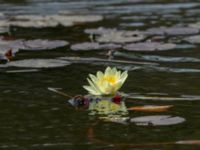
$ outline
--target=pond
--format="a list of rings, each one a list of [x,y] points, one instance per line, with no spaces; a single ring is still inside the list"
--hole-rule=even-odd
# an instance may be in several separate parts
[[[87,149],[130,149],[147,150],[173,149],[190,150],[199,149],[200,139],[200,92],[200,17],[200,2],[196,0],[174,1],[160,0],[54,0],[0,0],[0,110],[0,149],[11,150],[55,150],[72,149],[76,150]],[[129,111],[126,117],[129,117],[129,122],[119,121],[106,121],[99,119],[99,115],[92,115],[86,110],[77,110],[67,102],[70,98],[48,89],[58,87],[58,91],[72,95],[86,95],[87,91],[82,86],[87,84],[88,74],[94,74],[98,71],[104,71],[107,66],[114,67],[123,71],[128,70],[128,78],[120,90],[126,96],[125,105],[128,107],[153,105],[174,106],[167,111],[157,112]],[[151,120],[145,123],[144,119]]]

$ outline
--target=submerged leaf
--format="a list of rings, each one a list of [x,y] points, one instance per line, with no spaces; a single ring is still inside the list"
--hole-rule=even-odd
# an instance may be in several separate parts
[[[128,110],[138,111],[147,112],[164,112],[173,107],[173,105],[167,105],[159,106],[147,105],[145,106],[137,106],[128,108]]]

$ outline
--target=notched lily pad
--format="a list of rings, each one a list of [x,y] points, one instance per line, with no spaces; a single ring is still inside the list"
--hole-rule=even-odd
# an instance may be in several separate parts
[[[117,44],[110,43],[106,44],[102,44],[95,42],[85,42],[83,43],[75,44],[71,46],[71,49],[76,51],[77,50],[93,50],[108,49],[114,49],[121,48],[121,45]]]
[[[189,42],[193,44],[200,44],[200,35],[196,35],[194,36],[186,37],[184,40]]]
[[[188,35],[197,34],[199,33],[199,29],[194,28],[190,27],[162,27],[158,28],[152,28],[145,31],[145,34],[150,35],[172,35],[170,36],[177,35]]]
[[[170,43],[166,43],[150,42],[145,42],[141,43],[136,43],[128,44],[122,48],[126,49],[124,50],[135,51],[157,51],[168,50],[176,48],[176,44]]]
[[[146,116],[131,118],[133,119],[129,120],[137,125],[148,126],[163,126],[174,125],[179,124],[185,122],[185,119],[181,117],[178,116],[174,117],[167,115],[157,115],[153,116]]]
[[[50,68],[63,67],[71,64],[70,62],[62,60],[54,59],[26,59],[24,60],[13,61],[8,63],[7,62],[7,66],[16,67],[34,68]]]

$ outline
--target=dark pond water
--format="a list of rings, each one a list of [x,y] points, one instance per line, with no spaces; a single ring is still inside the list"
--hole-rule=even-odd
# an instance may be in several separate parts
[[[0,0],[1,21],[12,21],[12,17],[23,15],[54,15],[61,11],[67,11],[72,14],[102,16],[103,20],[91,22],[83,22],[66,27],[62,25],[51,27],[40,27],[26,28],[22,27],[23,21],[17,27],[15,24],[5,31],[8,25],[0,22],[0,31],[3,39],[16,40],[20,39],[27,40],[43,39],[68,41],[69,45],[47,50],[44,45],[38,49],[45,49],[40,51],[35,48],[27,47],[23,49],[33,49],[30,51],[17,49],[15,55],[11,62],[1,61],[0,72],[0,149],[11,150],[29,150],[98,149],[139,149],[143,150],[178,149],[182,150],[189,149],[193,150],[200,149],[199,145],[173,144],[177,141],[190,140],[200,140],[200,58],[200,39],[199,35],[200,23],[200,2],[188,0],[180,1],[156,0],[45,0]],[[48,87],[61,88],[63,92],[73,95],[88,93],[81,87],[87,83],[86,79],[89,73],[95,73],[99,70],[103,70],[108,66],[114,66],[123,70],[128,70],[129,76],[121,91],[129,95],[126,101],[127,107],[149,105],[175,105],[168,112],[158,113],[132,112],[127,115],[131,118],[152,115],[167,115],[184,118],[184,122],[179,124],[162,126],[144,126],[131,123],[125,124],[101,121],[93,127],[93,124],[98,120],[98,116],[90,116],[87,111],[78,111],[68,104],[68,98],[50,91]],[[122,60],[131,62],[120,62],[108,61],[107,51],[114,48],[103,47],[98,48],[90,45],[84,49],[82,45],[74,51],[70,47],[76,43],[91,42],[92,37],[95,42],[106,43],[114,43],[121,47],[112,53],[113,60]],[[108,30],[103,34],[86,34],[85,29],[97,29],[99,28],[105,29],[116,28],[112,36]],[[126,32],[137,31],[132,35],[114,34],[121,31]],[[74,61],[74,57],[85,58]],[[141,45],[127,45],[135,42]],[[95,139],[90,135],[93,129]],[[151,42],[158,44],[148,47]],[[3,50],[1,56],[5,55]],[[90,60],[91,56],[95,60]],[[162,46],[166,43],[171,44]]]

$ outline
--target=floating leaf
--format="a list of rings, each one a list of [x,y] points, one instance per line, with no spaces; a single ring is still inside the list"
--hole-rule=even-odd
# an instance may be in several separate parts
[[[122,57],[132,59],[136,59],[149,61],[164,62],[200,62],[200,59],[196,58],[188,57],[175,57],[167,56],[151,55],[143,55],[131,53],[127,53],[118,51],[115,51],[113,55],[117,57]]]
[[[200,35],[196,35],[194,36],[186,37],[184,40],[189,42],[193,44],[200,44]]]
[[[123,93],[123,96],[129,98],[135,99],[146,100],[161,101],[191,101],[200,100],[200,95],[182,95],[178,97],[171,97],[166,95],[160,96],[162,95],[153,95],[155,96],[149,95],[143,95],[136,93],[131,93],[127,94]]]
[[[145,42],[141,43],[136,43],[128,44],[122,48],[126,49],[124,50],[135,51],[157,51],[168,50],[176,48],[176,44],[170,43],[166,43],[150,42]]]
[[[96,58],[92,57],[88,58],[74,57],[60,57],[61,60],[66,60],[78,63],[90,63],[88,64],[100,62],[105,63],[105,62],[112,63],[128,64],[132,64],[145,65],[159,65],[156,63],[151,62],[147,62],[131,61],[122,60],[106,59]]]
[[[38,28],[49,27],[55,27],[59,25],[68,26],[73,26],[73,25],[78,23],[93,22],[99,21],[103,19],[103,17],[99,15],[71,15],[58,14],[54,15],[23,15],[13,16],[8,22],[8,26],[28,27]]]
[[[94,42],[85,42],[83,43],[75,44],[71,46],[71,49],[74,50],[92,50],[107,49],[114,49],[121,48],[121,45],[117,44],[110,43],[108,44],[101,44]]]
[[[189,26],[193,28],[200,29],[200,22],[195,23],[189,24]],[[198,11],[199,11],[199,10],[198,9]]]
[[[185,119],[181,117],[175,116],[177,117],[173,117],[168,115],[157,115],[153,116],[148,116],[136,117],[131,119],[131,122],[135,123],[137,125],[150,126],[148,125],[153,126],[159,126],[174,125],[179,124],[185,122]]]
[[[27,60],[22,60],[14,61],[7,63],[7,66],[18,67],[33,68],[50,68],[63,67],[71,64],[70,63],[70,62],[62,60],[52,59],[25,59]]]
[[[97,28],[93,29],[94,28],[90,29],[85,29],[84,32],[88,34],[94,34],[98,35],[105,34],[112,32],[116,32],[118,30],[115,28],[108,28],[101,27]]]
[[[101,42],[108,42],[119,43],[134,42],[140,41],[144,39],[145,37],[141,32],[137,31],[112,31],[114,32],[109,32],[102,34],[98,37],[97,36],[96,41]]]
[[[55,40],[49,41],[51,40],[44,40],[38,39],[36,40],[32,40],[24,41],[24,48],[21,49],[28,50],[48,50],[57,48],[67,46],[69,43],[67,41]]]
[[[73,50],[95,50],[100,49],[100,47],[99,43],[89,42],[84,42],[86,43],[81,43],[72,45],[71,48]]]
[[[197,34],[199,33],[199,29],[188,27],[161,27],[159,28],[153,28],[146,30],[145,34],[146,33],[148,35],[188,35]]]

